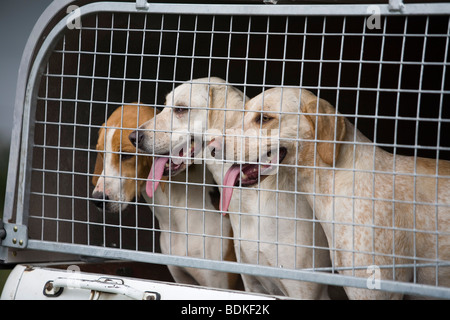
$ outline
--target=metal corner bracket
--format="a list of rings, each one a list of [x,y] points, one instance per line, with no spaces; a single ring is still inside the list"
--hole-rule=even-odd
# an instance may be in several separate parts
[[[4,223],[3,229],[5,234],[4,238],[0,242],[2,246],[17,248],[22,248],[22,249],[27,247],[28,239],[28,231],[26,225],[21,225],[8,223]]]
[[[403,0],[389,0],[389,6],[388,6],[390,11],[402,11],[404,9],[405,5],[404,6]]]
[[[139,10],[148,10],[149,6],[148,2],[146,1],[148,0],[136,0],[136,9]]]

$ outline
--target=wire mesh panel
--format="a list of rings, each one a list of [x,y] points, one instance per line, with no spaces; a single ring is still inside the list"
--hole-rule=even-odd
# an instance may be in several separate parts
[[[449,61],[449,6],[439,14],[365,14],[367,6],[357,6],[359,14],[344,6],[319,6],[314,14],[302,14],[299,6],[277,6],[272,16],[264,6],[209,7],[207,12],[194,13],[200,6],[166,5],[141,10],[119,4],[95,8],[92,14],[83,15],[79,28],[65,28],[45,50],[31,99],[29,130],[25,120],[23,150],[28,150],[28,165],[22,165],[24,198],[18,213],[28,225],[28,248],[168,264],[182,268],[191,267],[242,275],[246,290],[308,298],[325,297],[326,284],[343,286],[350,298],[402,297],[402,293],[448,297],[450,252],[450,140],[449,85],[446,74]],[[195,283],[216,285],[198,276]],[[108,186],[107,179],[117,181],[117,189]],[[133,197],[118,196],[130,189]],[[103,169],[96,172],[98,156]],[[112,123],[115,109],[118,122]]]

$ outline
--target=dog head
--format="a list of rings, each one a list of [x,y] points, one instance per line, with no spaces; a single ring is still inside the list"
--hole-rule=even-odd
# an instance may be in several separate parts
[[[213,77],[197,79],[181,84],[166,96],[165,109],[153,119],[145,123],[140,127],[138,132],[133,134],[136,138],[133,142],[144,152],[155,155],[154,162],[149,178],[150,183],[147,184],[147,193],[151,198],[158,185],[158,181],[164,176],[173,176],[185,170],[186,166],[192,164],[195,156],[199,164],[201,162],[204,140],[212,137],[209,133],[205,139],[205,132],[213,129],[215,135],[224,131],[226,126],[236,122],[236,117],[242,117],[242,112],[228,112],[228,110],[242,109],[246,98],[242,92],[235,88],[226,84],[223,79]]]
[[[327,101],[318,98],[309,91],[291,88],[274,88],[265,91],[248,102],[245,107],[246,114],[243,123],[243,128],[237,127],[227,130],[227,138],[225,142],[227,158],[233,157],[236,163],[230,167],[224,177],[224,185],[231,186],[252,186],[262,181],[267,177],[278,172],[277,168],[280,163],[286,165],[314,166],[314,159],[320,159],[324,165],[333,165],[339,154],[340,145],[335,142],[343,140],[345,133],[345,121]],[[224,188],[221,204],[221,210],[226,211],[231,198],[232,188]],[[290,169],[293,174],[292,168],[284,167],[285,171]]]
[[[273,153],[275,148],[281,153],[280,149],[286,148],[285,162],[293,164],[306,161],[301,161],[308,153],[314,157],[314,152],[306,152],[307,146],[314,147],[318,155],[324,164],[332,166],[339,154],[340,146],[338,142],[343,140],[346,130],[344,117],[338,113],[334,107],[325,100],[319,99],[312,93],[306,90],[290,88],[274,88],[265,91],[248,102],[245,108],[246,114],[244,120],[244,136],[249,138],[244,139],[244,144],[237,148],[235,154],[245,154],[247,160],[253,161],[257,160],[249,154],[252,145],[267,149],[267,153]],[[235,133],[236,128],[232,128],[229,132]],[[240,149],[244,147],[245,153]],[[257,154],[262,154],[261,149]]]
[[[140,196],[141,189],[151,167],[152,162],[150,157],[143,155],[137,155],[135,146],[129,141],[129,134],[145,122],[154,117],[156,109],[151,107],[132,105],[126,105],[116,109],[111,115],[99,131],[96,148],[98,152],[92,182],[95,187],[92,194],[94,204],[100,209],[104,209],[108,212],[118,212],[125,209],[130,201]]]

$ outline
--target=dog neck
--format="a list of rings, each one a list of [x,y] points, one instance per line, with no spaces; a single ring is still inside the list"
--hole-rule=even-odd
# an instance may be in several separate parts
[[[336,185],[336,181],[342,180],[347,174],[351,180],[352,168],[360,168],[367,159],[361,155],[368,154],[361,149],[374,149],[370,144],[372,142],[367,138],[347,120],[345,121],[346,129],[346,134],[343,140],[347,143],[341,144],[338,157],[336,159],[334,165],[330,165],[324,162],[320,157],[318,153],[314,153],[314,145],[310,144],[304,151],[307,155],[303,157],[307,161],[298,168],[297,181],[300,190],[305,193],[308,200],[311,206],[316,208],[315,213],[319,219],[326,219],[324,213],[330,212],[329,208],[332,204],[336,194],[341,194],[342,190]],[[331,196],[324,196],[316,197],[316,194]],[[349,169],[347,170],[338,170],[340,169]]]

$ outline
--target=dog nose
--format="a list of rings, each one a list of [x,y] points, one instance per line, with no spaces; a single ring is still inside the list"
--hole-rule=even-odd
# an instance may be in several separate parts
[[[140,147],[142,144],[144,136],[144,133],[139,131],[134,131],[130,133],[129,138],[129,139],[134,146]]]
[[[216,137],[218,138],[214,138],[208,143],[208,147],[211,153],[212,158],[221,159],[224,157],[225,150],[225,146],[223,143],[223,139],[220,137]]]
[[[109,200],[109,197],[103,193],[97,191],[93,193],[92,196],[93,199],[91,200],[94,205],[99,209],[103,209],[105,201]]]

